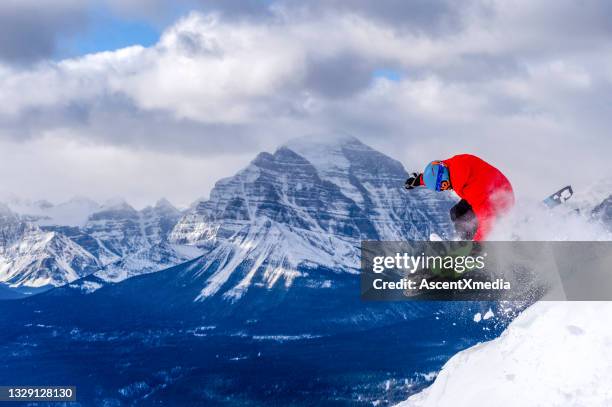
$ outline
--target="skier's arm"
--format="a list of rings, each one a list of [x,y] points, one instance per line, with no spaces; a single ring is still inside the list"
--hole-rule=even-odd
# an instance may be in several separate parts
[[[416,187],[424,185],[423,178],[423,174],[421,173],[412,173],[405,183],[405,187],[408,191],[409,190],[416,188]]]

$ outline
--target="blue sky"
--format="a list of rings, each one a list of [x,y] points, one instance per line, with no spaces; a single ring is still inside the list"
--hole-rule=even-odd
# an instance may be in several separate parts
[[[61,59],[80,56],[86,54],[112,50],[134,45],[150,46],[156,43],[164,27],[157,26],[144,18],[139,19],[135,16],[123,16],[114,12],[105,4],[97,3],[89,5],[87,9],[87,22],[83,31],[60,36],[54,58]]]
[[[402,77],[402,73],[398,70],[389,68],[379,68],[373,71],[373,77],[378,78],[384,78],[393,81],[400,81]]]

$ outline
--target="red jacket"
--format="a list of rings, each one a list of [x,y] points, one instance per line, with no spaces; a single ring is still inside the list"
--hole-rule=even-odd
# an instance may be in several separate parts
[[[450,175],[451,186],[456,193],[470,204],[478,220],[478,228],[473,240],[484,240],[491,230],[497,217],[507,213],[514,204],[514,195],[512,187],[509,181],[499,170],[478,157],[467,154],[460,154],[443,161],[447,165]]]

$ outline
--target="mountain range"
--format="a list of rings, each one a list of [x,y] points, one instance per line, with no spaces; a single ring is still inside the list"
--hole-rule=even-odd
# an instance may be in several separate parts
[[[447,197],[434,195],[425,190],[406,195],[401,188],[407,173],[401,164],[353,138],[347,137],[332,139],[296,139],[272,153],[261,153],[245,168],[233,176],[219,181],[210,193],[210,199],[195,203],[183,214],[165,199],[139,211],[120,199],[102,205],[85,198],[77,198],[56,206],[46,201],[29,202],[14,200],[2,209],[7,214],[0,222],[6,238],[2,245],[4,255],[1,281],[12,286],[59,286],[92,275],[101,280],[116,282],[135,275],[160,270],[207,253],[201,264],[210,274],[201,293],[202,297],[213,294],[222,288],[227,298],[237,298],[251,283],[269,286],[279,281],[288,284],[299,275],[298,268],[321,265],[332,269],[357,272],[359,242],[364,239],[385,240],[426,239],[431,231],[443,234],[450,228],[447,210],[451,200]],[[17,242],[20,250],[11,249]],[[222,287],[231,280],[230,286]]]
[[[32,203],[8,202],[13,208],[3,204],[0,209],[0,281],[11,287],[49,287],[60,286],[93,274],[106,281],[118,281],[133,275],[156,271],[187,260],[199,253],[192,250],[184,250],[169,243],[167,236],[182,214],[166,200],[161,200],[154,205],[138,211],[122,200],[100,205],[88,199],[79,198],[57,205],[44,201]]]

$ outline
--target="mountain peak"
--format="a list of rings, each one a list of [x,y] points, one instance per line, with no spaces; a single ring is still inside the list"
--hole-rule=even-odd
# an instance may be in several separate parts
[[[296,138],[284,144],[281,148],[289,149],[309,161],[319,171],[321,175],[343,172],[347,172],[350,165],[350,161],[346,155],[346,150],[375,151],[356,138],[351,136],[341,135],[319,135],[317,136],[308,136]]]
[[[104,202],[101,209],[104,210],[114,210],[118,209],[125,210],[134,210],[134,209],[125,199],[120,197],[115,197],[117,198],[112,198]]]
[[[163,197],[156,202],[154,206],[159,209],[165,208],[166,209],[171,209],[176,210],[176,208],[169,200],[164,197]]]
[[[294,138],[286,142],[281,148],[285,147],[295,151],[301,150],[315,146],[324,147],[335,147],[337,148],[347,146],[362,146],[368,148],[370,148],[354,136],[342,134],[319,134],[315,135],[310,135]]]

